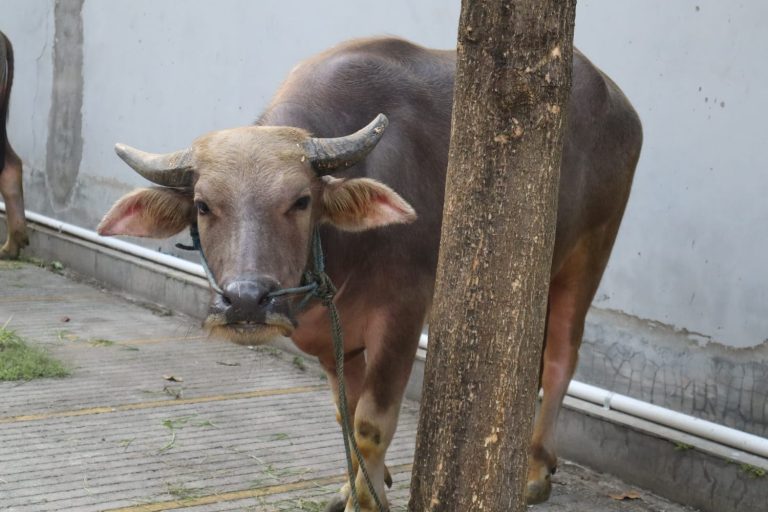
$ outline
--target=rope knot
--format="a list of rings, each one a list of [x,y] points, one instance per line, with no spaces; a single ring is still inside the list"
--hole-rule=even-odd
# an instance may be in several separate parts
[[[310,292],[316,297],[326,304],[332,301],[333,298],[337,292],[337,290],[328,274],[324,272],[310,271],[312,272],[307,272],[306,278],[306,282],[315,284],[315,288]]]

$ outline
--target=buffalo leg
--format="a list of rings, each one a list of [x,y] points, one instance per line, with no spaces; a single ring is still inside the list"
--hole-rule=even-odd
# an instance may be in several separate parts
[[[376,493],[383,505],[387,508],[386,486],[391,484],[391,477],[385,464],[385,456],[396,429],[401,404],[418,344],[423,320],[423,307],[412,306],[402,308],[400,314],[390,311],[370,316],[366,336],[366,370],[361,392],[354,412],[354,435]],[[363,473],[358,468],[355,483],[361,511],[370,512],[378,510],[368,488]],[[344,490],[346,501],[346,512],[354,511],[353,501],[346,486]],[[343,510],[340,508],[330,508],[327,510]],[[337,501],[333,506],[340,507]]]
[[[20,250],[28,244],[24,208],[22,184],[22,162],[13,150],[10,145],[6,143],[5,154],[5,161],[3,167],[0,171],[0,193],[5,204],[7,224],[7,235],[5,243],[0,249],[0,259],[14,259],[18,258]]]
[[[538,503],[548,500],[551,490],[551,476],[556,469],[557,461],[555,450],[555,429],[562,402],[577,364],[578,352],[582,339],[585,317],[598,286],[610,252],[618,225],[603,227],[585,236],[572,252],[552,280],[549,296],[549,307],[541,379],[543,397],[536,421],[530,451],[526,495],[528,503]]]
[[[366,366],[364,355],[360,353],[353,357],[345,359],[344,365],[345,383],[345,391],[347,399],[347,408],[350,419],[354,417],[360,394],[362,392]],[[333,398],[336,408],[336,420],[341,426],[341,415],[338,398],[338,381],[335,362],[331,356],[327,358],[320,358],[321,363],[326,372],[331,388]],[[343,512],[350,492],[348,482],[341,489],[338,497],[326,508],[326,512]],[[353,472],[356,474],[358,470],[358,461],[352,453]]]

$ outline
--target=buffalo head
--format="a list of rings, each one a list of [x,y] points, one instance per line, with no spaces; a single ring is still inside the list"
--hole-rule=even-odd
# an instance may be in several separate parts
[[[160,187],[137,189],[118,200],[97,227],[100,234],[164,238],[174,235],[196,223],[199,229],[201,246],[221,293],[213,291],[206,327],[235,341],[251,344],[264,342],[278,334],[290,335],[295,324],[290,297],[269,297],[272,291],[299,285],[308,261],[313,229],[319,223],[329,223],[343,230],[359,231],[390,224],[412,222],[417,217],[410,205],[383,183],[366,178],[338,179],[330,176],[335,170],[351,166],[363,159],[380,140],[387,125],[387,118],[380,114],[371,124],[351,135],[331,139],[313,138],[305,130],[289,127],[253,126],[212,132],[199,138],[187,149],[168,154],[149,154],[118,143],[117,154],[136,171]]]

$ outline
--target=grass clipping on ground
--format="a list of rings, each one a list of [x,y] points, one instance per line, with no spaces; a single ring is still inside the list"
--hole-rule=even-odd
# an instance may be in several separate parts
[[[5,326],[0,326],[0,381],[10,381],[27,380],[50,377],[64,377],[69,375],[69,371],[57,360],[41,349],[29,345],[19,336]]]

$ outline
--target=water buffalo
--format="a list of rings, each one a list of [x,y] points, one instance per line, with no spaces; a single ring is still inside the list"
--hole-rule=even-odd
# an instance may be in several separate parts
[[[7,235],[5,243],[0,248],[0,260],[17,258],[21,249],[28,244],[25,219],[22,184],[22,162],[9,143],[7,136],[6,128],[9,106],[10,95],[13,79],[14,67],[13,51],[10,40],[0,31],[0,193],[5,204],[7,221]]]
[[[439,241],[451,119],[456,52],[427,49],[399,39],[383,38],[350,41],[301,63],[292,71],[255,125],[209,133],[195,140],[190,147],[170,154],[150,154],[119,144],[116,152],[136,171],[161,187],[138,189],[119,199],[99,225],[100,234],[169,237],[196,223],[215,285],[206,325],[214,332],[243,343],[260,343],[278,334],[290,337],[300,349],[319,358],[335,391],[337,386],[328,315],[318,301],[299,311],[292,300],[271,295],[274,290],[298,285],[309,262],[312,231],[319,225],[329,272],[339,291],[335,299],[343,322],[349,409],[353,411],[355,436],[381,499],[388,476],[384,458],[396,427],[401,401],[433,293]],[[609,257],[629,194],[642,140],[640,119],[618,87],[579,52],[574,52],[572,92],[568,106],[554,258],[552,263],[548,325],[541,377],[543,397],[530,450],[529,502],[547,500],[556,463],[554,429],[561,403],[576,364],[585,316]],[[364,511],[373,509],[359,473],[357,481]],[[345,508],[347,485],[331,511]]]

